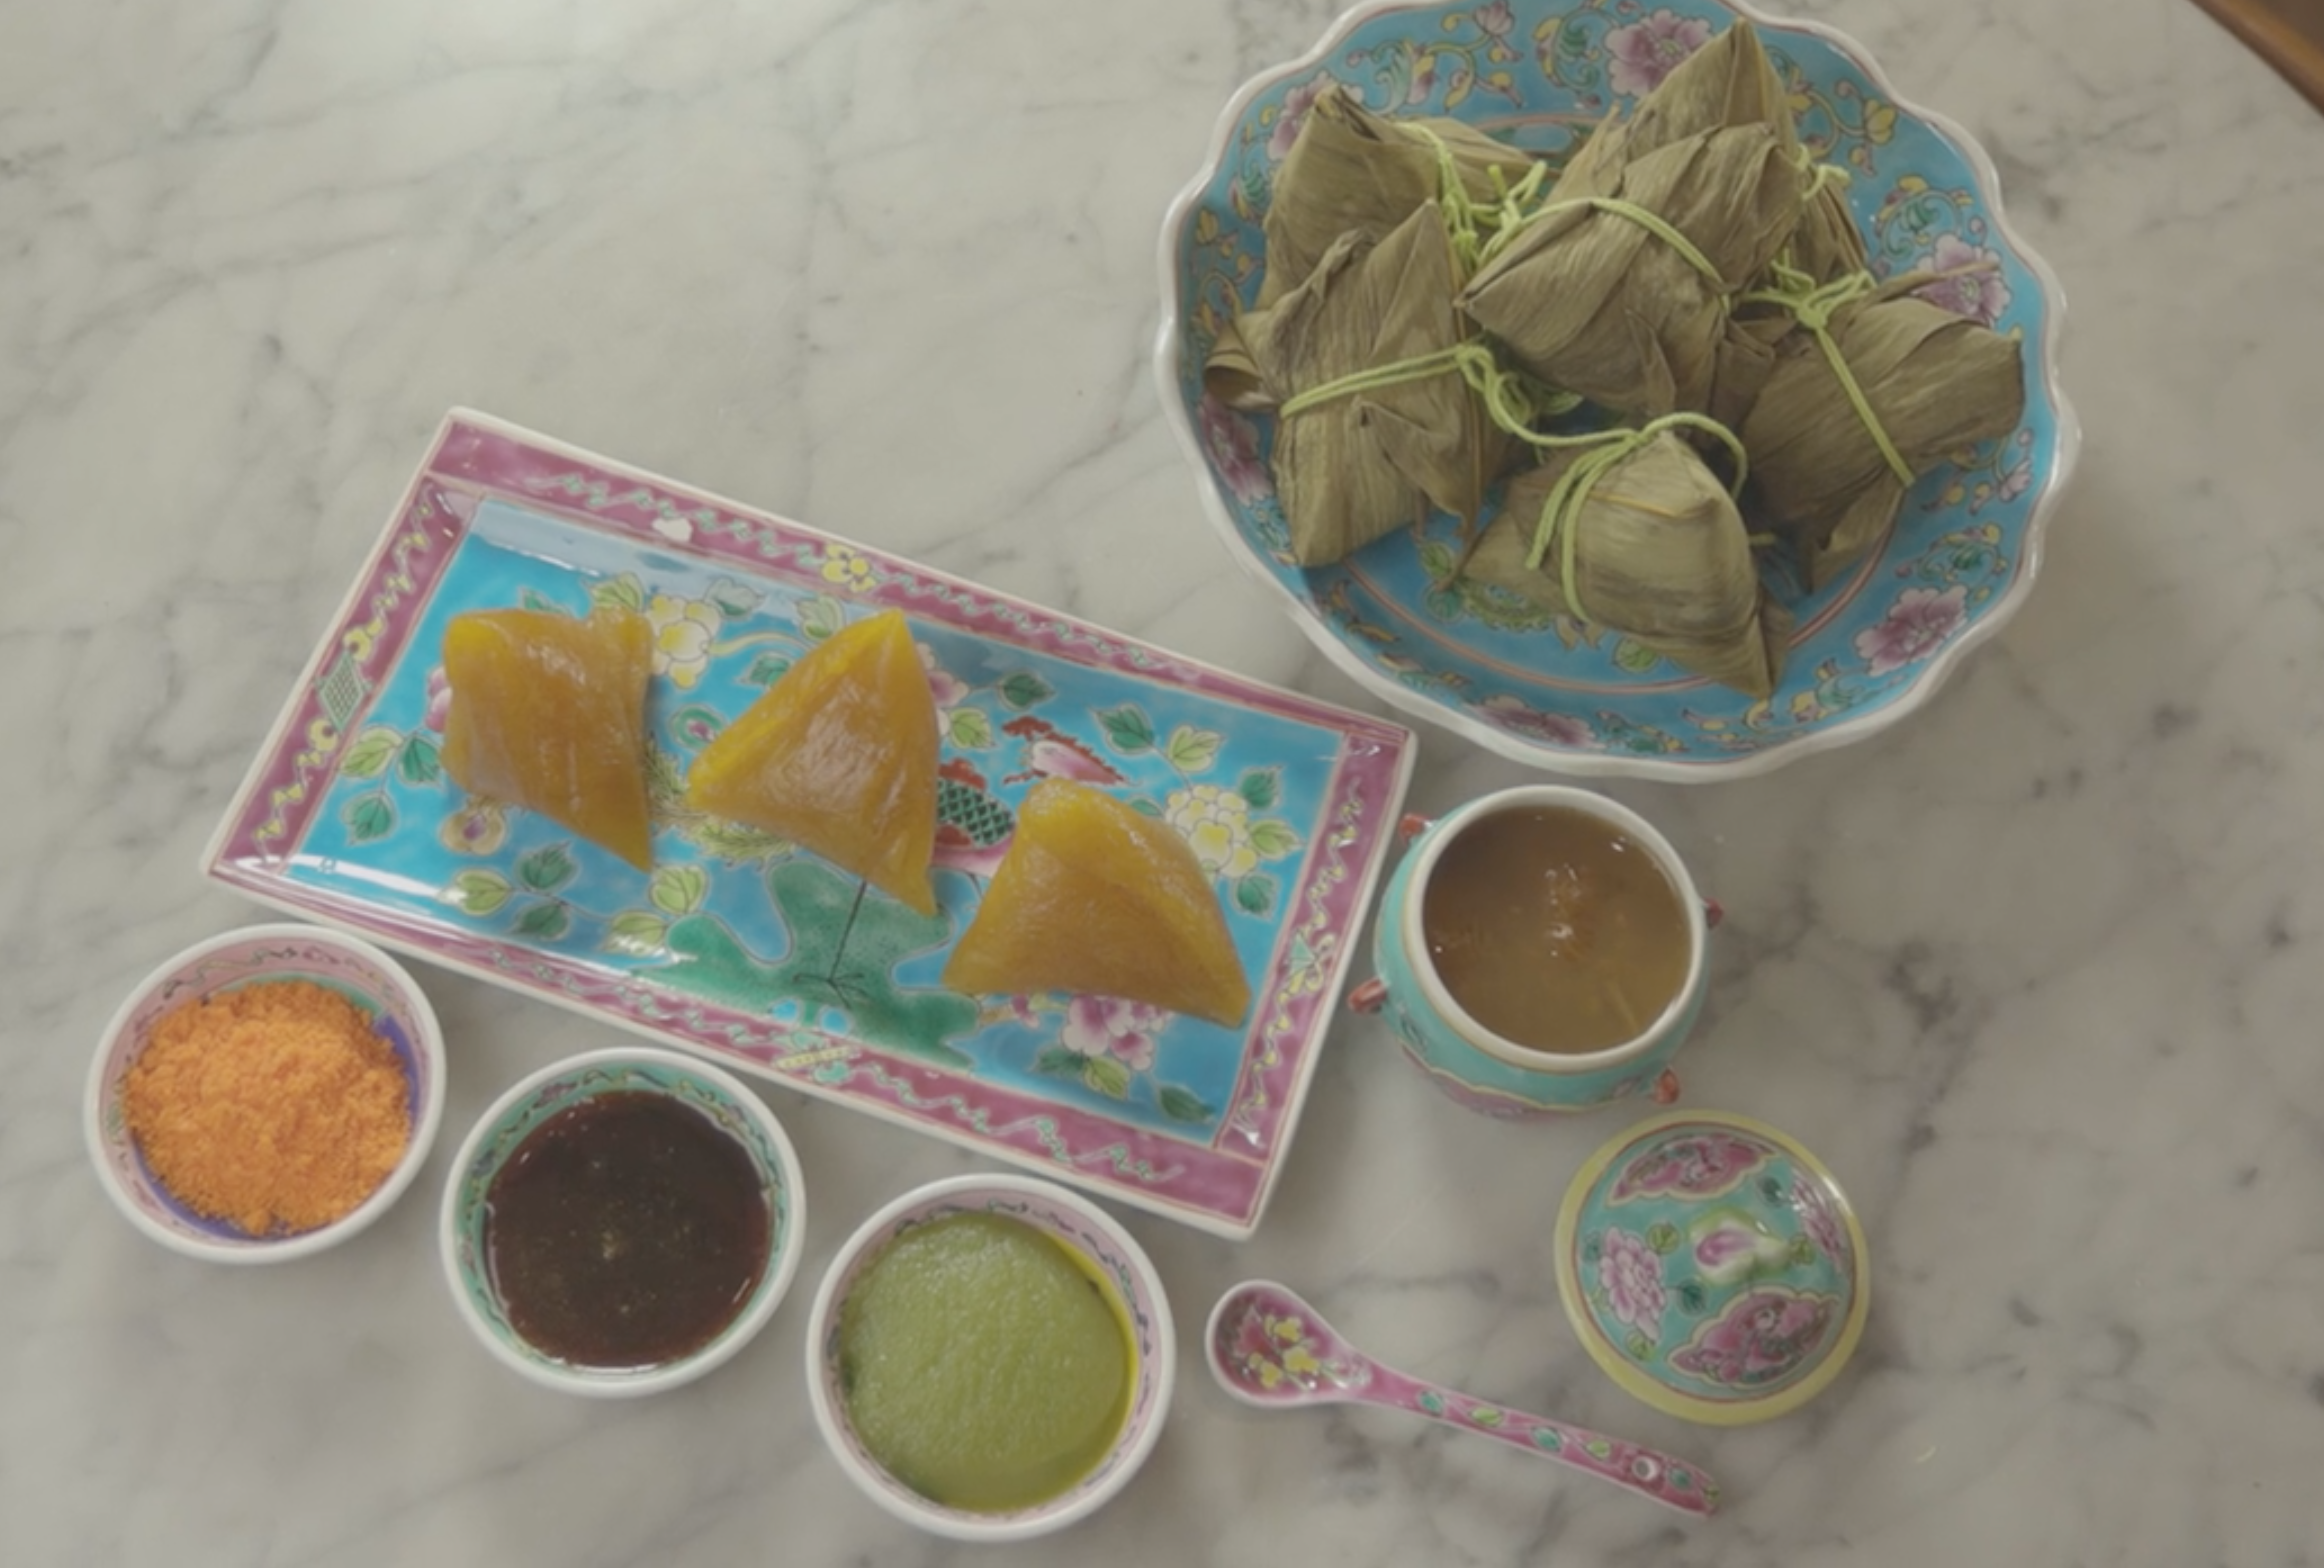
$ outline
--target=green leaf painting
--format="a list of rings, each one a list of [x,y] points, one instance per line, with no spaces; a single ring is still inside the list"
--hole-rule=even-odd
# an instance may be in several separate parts
[[[528,907],[516,921],[514,929],[522,937],[543,942],[556,940],[565,934],[570,925],[570,916],[564,905],[554,900],[544,899]]]
[[[1266,818],[1251,823],[1249,830],[1252,847],[1263,859],[1279,859],[1297,850],[1301,842],[1299,835],[1289,824],[1279,819]]]
[[[1123,1100],[1128,1097],[1131,1084],[1130,1069],[1118,1059],[1110,1056],[1094,1056],[1083,1059],[1082,1080],[1093,1090],[1112,1099]]]
[[[643,957],[657,956],[666,950],[667,921],[650,911],[630,910],[616,915],[608,924],[603,946],[608,950]]]
[[[1276,881],[1264,873],[1253,872],[1236,879],[1233,888],[1233,896],[1238,907],[1249,914],[1262,917],[1270,913],[1274,907],[1277,889]]]
[[[722,576],[714,581],[706,592],[705,598],[727,619],[738,619],[752,612],[762,602],[764,595],[759,590],[730,577]]]
[[[493,914],[505,905],[514,892],[512,885],[498,873],[489,870],[471,869],[460,873],[453,878],[445,894],[447,900],[472,916],[485,917]]]
[[[1055,1076],[1079,1076],[1084,1058],[1078,1053],[1058,1044],[1052,1044],[1042,1048],[1036,1055],[1031,1065],[1034,1072]]]
[[[991,747],[995,742],[995,736],[988,717],[979,709],[965,707],[954,710],[949,717],[947,735],[953,745],[966,749],[982,749]]]
[[[648,900],[658,909],[670,916],[681,916],[691,913],[700,906],[708,890],[709,876],[701,867],[689,865],[671,865],[656,869],[648,883]]]
[[[797,609],[799,631],[812,642],[820,643],[838,632],[846,622],[844,608],[838,600],[825,595],[816,595],[800,602]]]
[[[1158,1105],[1164,1115],[1173,1121],[1196,1124],[1209,1122],[1214,1114],[1212,1108],[1197,1094],[1179,1085],[1161,1085],[1157,1092]]]
[[[1003,703],[1012,709],[1021,710],[1033,707],[1054,695],[1054,688],[1040,676],[1030,671],[1018,671],[1007,676],[999,683],[998,690]]]
[[[1622,638],[1615,646],[1612,657],[1617,667],[1629,673],[1642,673],[1653,670],[1660,661],[1660,655],[1647,645],[1630,638]]]
[[[517,878],[526,888],[543,893],[552,892],[566,884],[577,874],[578,866],[566,844],[558,842],[543,846],[523,856],[516,865]]]
[[[392,833],[396,823],[395,808],[386,794],[374,791],[355,798],[346,804],[342,813],[352,839],[357,843],[371,842]]]
[[[394,758],[402,742],[401,733],[386,726],[372,726],[359,733],[348,747],[341,760],[340,771],[344,776],[366,779],[379,776]]]
[[[1135,754],[1150,750],[1155,746],[1156,737],[1150,721],[1142,709],[1131,703],[1101,711],[1096,714],[1110,747],[1123,754]]]
[[[1164,757],[1181,772],[1191,774],[1207,770],[1215,760],[1223,739],[1218,732],[1181,724],[1173,730],[1163,750]]]
[[[647,596],[643,585],[635,573],[625,572],[612,578],[601,580],[593,585],[590,591],[590,601],[593,609],[641,612],[646,608]]]
[[[403,742],[397,757],[397,770],[404,782],[417,786],[432,784],[440,777],[442,769],[437,745],[424,734],[414,733]]]

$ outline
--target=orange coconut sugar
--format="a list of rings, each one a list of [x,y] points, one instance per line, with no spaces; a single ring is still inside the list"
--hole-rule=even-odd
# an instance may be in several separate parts
[[[349,999],[313,981],[261,982],[180,1005],[159,1019],[122,1085],[126,1124],[153,1175],[186,1207],[255,1235],[299,1233],[331,1223],[357,1208],[395,1168],[412,1136],[405,1076],[392,1047]]]

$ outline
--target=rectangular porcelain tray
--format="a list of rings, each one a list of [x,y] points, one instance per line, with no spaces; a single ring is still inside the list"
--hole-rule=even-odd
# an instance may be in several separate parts
[[[425,959],[1233,1238],[1254,1230],[1287,1150],[1408,781],[1414,740],[1404,728],[1270,687],[465,411],[447,418],[205,853],[205,873],[267,904],[343,926]],[[1086,998],[967,998],[937,984],[941,963],[1005,845],[1013,805],[1042,775],[1086,778],[1181,827],[1212,871],[1255,997],[1242,1029]],[[686,757],[816,638],[855,617],[892,606],[911,616],[946,728],[937,917],[921,918],[805,851],[685,812],[676,797]],[[645,611],[658,631],[648,718],[660,809],[650,877],[534,814],[467,799],[440,767],[441,640],[446,619],[467,609],[529,604],[580,613],[609,598]]]

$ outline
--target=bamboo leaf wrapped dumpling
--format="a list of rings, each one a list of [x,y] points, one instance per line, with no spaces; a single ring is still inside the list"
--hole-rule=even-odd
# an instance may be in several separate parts
[[[1440,208],[1429,199],[1378,242],[1361,230],[1338,238],[1309,277],[1272,307],[1247,313],[1238,322],[1231,361],[1215,358],[1206,377],[1212,393],[1242,405],[1279,411],[1272,466],[1296,561],[1309,566],[1330,563],[1418,517],[1426,504],[1472,520],[1510,452],[1510,439],[1487,415],[1477,394],[1445,355],[1472,332],[1453,304],[1461,273]],[[1382,383],[1342,394],[1332,387],[1361,372],[1385,370]]]
[[[1570,501],[1558,492],[1578,464],[1603,462],[1587,449],[1565,449],[1510,482],[1499,510],[1465,567],[1466,576],[1509,590],[1545,608],[1630,637],[1685,668],[1760,698],[1770,696],[1781,671],[1790,618],[1767,594],[1758,576],[1745,526],[1726,487],[1677,431],[1665,429],[1631,445],[1578,485]],[[1546,548],[1529,564],[1552,506],[1556,509]]]
[[[1598,156],[1620,161],[1710,129],[1759,124],[1772,130],[1783,152],[1805,172],[1810,160],[1799,139],[1789,94],[1755,26],[1741,19],[1681,63],[1641,100],[1631,118],[1602,138],[1610,143]],[[1846,200],[1844,176],[1810,179],[1799,223],[1787,246],[1793,266],[1820,282],[1861,270],[1866,264],[1865,242]]]
[[[1754,125],[1708,130],[1616,163],[1618,146],[1593,158],[1585,145],[1534,216],[1508,231],[1460,297],[1463,311],[1494,336],[1526,371],[1618,413],[1652,418],[1675,411],[1723,413],[1715,388],[1735,291],[1767,265],[1797,226],[1804,184],[1800,170],[1771,129]]]
[[[1884,291],[1837,308],[1822,332],[1801,331],[1785,342],[1767,383],[1739,433],[1751,457],[1753,490],[1759,511],[1790,539],[1810,588],[1819,586],[1878,539],[1891,524],[1913,479],[1953,451],[2014,430],[2025,409],[2022,352],[2019,342],[1911,294],[1888,295]],[[1909,277],[1887,287],[1910,286]]]
[[[1447,163],[1468,198],[1483,204],[1521,183],[1538,161],[1529,153],[1495,139],[1458,120],[1443,117],[1391,118],[1367,111],[1356,98],[1336,83],[1324,86],[1309,107],[1299,133],[1276,174],[1263,224],[1265,269],[1257,304],[1265,308],[1307,279],[1341,235],[1359,230],[1385,236],[1424,203],[1444,197]]]
[[[1569,165],[1578,189],[1603,185],[1624,162],[1686,138],[1725,128],[1759,126],[1773,133],[1780,153],[1802,176],[1803,199],[1798,221],[1777,254],[1797,273],[1820,285],[1865,270],[1866,243],[1846,199],[1847,176],[1840,170],[1818,168],[1799,139],[1789,96],[1755,26],[1740,20],[1681,63],[1640,101],[1630,119],[1603,128]],[[1729,319],[1719,341],[1706,411],[1732,428],[1740,425],[1774,367],[1776,346],[1792,331],[1793,317],[1780,308],[1742,302]]]

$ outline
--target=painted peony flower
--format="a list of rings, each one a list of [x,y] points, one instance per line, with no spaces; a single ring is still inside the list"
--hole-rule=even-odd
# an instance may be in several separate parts
[[[1272,493],[1272,478],[1259,456],[1257,434],[1253,423],[1214,398],[1204,396],[1197,407],[1203,445],[1224,484],[1237,501],[1248,505]]]
[[[1188,840],[1208,875],[1237,878],[1255,869],[1260,859],[1251,835],[1248,803],[1240,794],[1213,784],[1197,784],[1172,792],[1165,804],[1165,820]]]
[[[424,728],[440,732],[444,730],[452,698],[452,691],[445,669],[440,665],[430,668],[426,678],[426,702],[423,719]]]
[[[646,613],[653,636],[652,667],[655,673],[668,676],[679,689],[690,689],[700,680],[709,662],[712,640],[722,624],[718,609],[707,601],[681,599],[657,592],[648,602]]]
[[[1868,661],[1868,675],[1883,675],[1920,660],[1936,650],[1966,621],[1966,587],[1958,584],[1942,591],[1927,588],[1905,590],[1880,622],[1858,633],[1853,641],[1856,653]]]
[[[1593,748],[1598,744],[1597,737],[1588,722],[1574,715],[1544,712],[1530,707],[1521,699],[1511,694],[1504,693],[1493,696],[1477,706],[1480,715],[1499,728],[1557,745],[1578,749]]]
[[[940,717],[961,703],[969,695],[970,687],[938,664],[932,648],[915,638],[914,647],[929,684],[933,701]]]
[[[1653,1339],[1659,1339],[1666,1300],[1662,1283],[1660,1257],[1639,1237],[1619,1229],[1609,1229],[1604,1236],[1598,1270],[1614,1318]]]
[[[1610,85],[1616,93],[1642,95],[1653,90],[1681,63],[1709,40],[1712,27],[1703,19],[1683,17],[1667,9],[1658,9],[1631,26],[1613,29],[1606,36]]]
[[[1320,72],[1304,82],[1295,85],[1287,92],[1282,110],[1270,134],[1267,149],[1270,160],[1278,163],[1287,155],[1297,138],[1309,110],[1316,99],[1333,80],[1326,74]]]
[[[1084,1057],[1111,1056],[1135,1072],[1152,1068],[1158,1037],[1173,1016],[1167,1009],[1145,1003],[1119,999],[1079,995],[1069,1002],[1060,1041],[1064,1047]]]
[[[1950,233],[1939,236],[1931,250],[1914,259],[1907,270],[1955,274],[1915,290],[1917,296],[1954,313],[1992,327],[2008,308],[2013,297],[2001,269],[2001,259],[1997,251],[1971,244]]]

